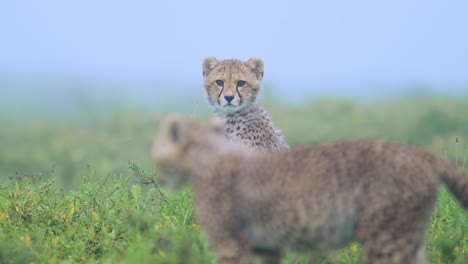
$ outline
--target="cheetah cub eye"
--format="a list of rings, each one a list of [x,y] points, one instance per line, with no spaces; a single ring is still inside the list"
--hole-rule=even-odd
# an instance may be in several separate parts
[[[224,82],[221,80],[216,80],[216,84],[221,87],[224,86]]]
[[[242,87],[246,84],[246,81],[242,80],[239,80],[237,83],[237,87],[241,88]]]

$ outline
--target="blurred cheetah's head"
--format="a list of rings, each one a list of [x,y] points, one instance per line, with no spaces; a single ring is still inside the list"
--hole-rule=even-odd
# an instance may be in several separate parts
[[[192,119],[175,114],[171,114],[164,119],[161,125],[159,134],[154,141],[151,152],[152,158],[156,165],[158,179],[162,184],[174,189],[178,189],[186,183],[189,177],[199,170],[200,164],[209,163],[213,153],[220,146],[216,145],[225,141],[223,130],[223,121],[218,118],[213,119],[210,124],[205,124]]]
[[[209,103],[212,105],[216,112],[226,115],[237,112],[253,104],[256,100],[258,94],[261,88],[261,83],[263,76],[263,70],[264,66],[263,62],[260,58],[252,57],[248,61],[244,62],[240,60],[234,59],[219,61],[214,57],[206,57],[202,63],[203,69],[204,83]]]

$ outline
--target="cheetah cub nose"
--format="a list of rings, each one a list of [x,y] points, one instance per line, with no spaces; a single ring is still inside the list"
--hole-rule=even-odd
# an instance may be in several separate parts
[[[224,96],[224,97],[227,102],[231,102],[234,98],[234,96],[228,95]]]

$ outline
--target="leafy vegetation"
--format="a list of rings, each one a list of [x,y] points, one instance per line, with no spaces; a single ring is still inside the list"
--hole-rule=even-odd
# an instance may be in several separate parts
[[[78,120],[57,119],[16,122],[15,117],[10,115],[0,116],[0,263],[214,263],[213,256],[192,212],[192,194],[189,188],[177,193],[169,193],[159,188],[149,156],[150,145],[162,115],[134,109],[113,110],[112,114],[88,113]],[[330,98],[304,102],[300,105],[286,105],[270,99],[264,102],[278,127],[282,129],[288,141],[293,145],[363,137],[383,137],[414,144],[448,158],[468,170],[468,115],[468,98],[427,98],[416,100],[394,100],[372,105]],[[468,215],[453,197],[443,188],[429,227],[426,247],[432,263],[463,263],[468,257]],[[318,258],[325,263],[359,263],[360,247],[353,243],[346,248]],[[287,263],[309,263],[310,257],[288,252]],[[208,115],[197,112],[194,116],[203,119]]]

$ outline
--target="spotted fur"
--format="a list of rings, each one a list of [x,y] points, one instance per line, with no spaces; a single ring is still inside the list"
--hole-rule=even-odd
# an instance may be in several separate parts
[[[290,149],[288,145],[284,139],[281,131],[275,128],[271,119],[265,110],[260,107],[258,102],[257,97],[261,89],[261,83],[263,76],[263,60],[254,57],[245,62],[235,59],[220,61],[213,57],[208,57],[203,62],[203,73],[207,98],[216,115],[224,117],[226,121],[224,130],[227,137],[233,141],[242,144],[257,151],[274,152]]]
[[[424,237],[437,197],[440,184],[444,183],[460,201],[464,207],[468,209],[468,178],[458,169],[445,160],[411,146],[378,140],[365,140],[328,144],[306,146],[279,153],[260,153],[225,139],[220,125],[208,125],[177,116],[171,116],[165,122],[153,146],[153,158],[159,170],[159,177],[164,182],[176,182],[176,187],[188,181],[193,186],[195,211],[198,219],[206,233],[220,263],[248,263],[250,256],[257,256],[266,263],[280,263],[285,247],[308,253],[321,252],[342,247],[352,241],[358,241],[363,246],[363,263],[425,263]]]

